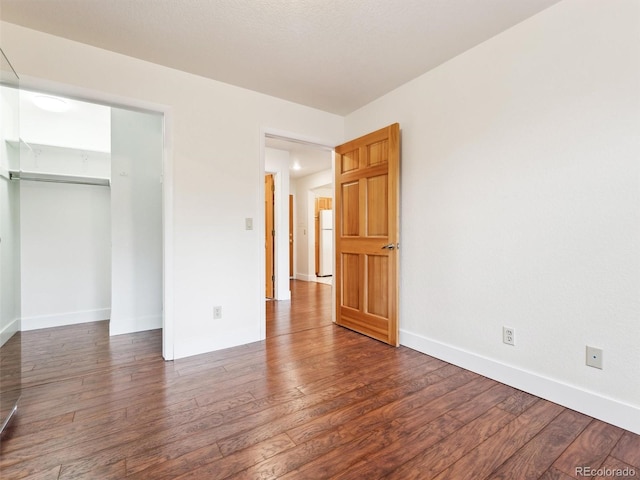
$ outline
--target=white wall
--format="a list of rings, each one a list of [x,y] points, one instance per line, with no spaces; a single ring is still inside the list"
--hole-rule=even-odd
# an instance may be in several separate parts
[[[274,174],[275,189],[274,224],[276,233],[275,240],[275,254],[274,258],[276,283],[274,295],[276,300],[289,300],[291,297],[289,277],[289,186],[289,152],[271,148],[265,148],[265,172]]]
[[[22,330],[27,330],[109,319],[111,294],[110,283],[111,276],[110,211],[110,192],[108,187],[70,184],[36,182],[20,180],[21,274],[22,285],[21,290]]]
[[[111,114],[111,180],[111,237],[112,243],[111,310],[110,335],[162,328],[162,189],[161,184],[163,145],[163,119],[161,115],[113,108]]]
[[[55,183],[46,183],[21,180],[20,198],[21,232],[21,293],[22,329],[27,330],[109,319],[110,315],[111,293],[110,191],[108,187]],[[33,93],[20,91],[20,137],[32,146],[21,145],[20,170],[24,171],[110,178],[110,145],[104,146],[105,138],[110,139],[110,111],[108,107],[69,100],[70,111],[62,113],[44,111],[32,104]]]
[[[12,147],[4,141],[18,139],[19,123],[19,98],[17,89],[0,86],[0,261],[0,347],[15,333],[20,330],[20,279],[19,196],[20,192],[19,185],[16,181],[10,181],[8,172],[19,159],[19,149]]]
[[[258,340],[264,337],[264,255],[263,168],[260,157],[264,129],[273,129],[323,144],[334,145],[343,142],[344,118],[225,84],[20,27],[2,22],[3,48],[21,75],[25,86],[45,84],[59,93],[130,105],[151,106],[167,113],[169,119],[166,137],[170,169],[164,173],[169,179],[165,193],[165,210],[168,214],[165,267],[170,277],[166,290],[165,333],[170,332],[174,343],[165,346],[165,358],[181,357]],[[214,304],[223,306],[223,318],[214,322],[211,311]],[[248,216],[256,219],[253,231],[245,230],[244,220]]]
[[[315,198],[319,196],[333,196],[332,194],[326,195],[331,189],[324,189],[322,195],[313,191],[333,183],[333,174],[331,170],[326,170],[314,174],[299,178],[294,181],[295,186],[294,246],[296,259],[294,275],[296,279],[307,281],[315,281],[315,225],[314,221],[315,211]],[[327,156],[332,154],[328,151]]]
[[[640,433],[640,153],[640,3],[634,1],[565,0],[346,117],[348,139],[397,121],[402,129],[401,301],[400,322],[402,343]],[[585,345],[604,348],[604,370],[585,367]],[[502,325],[515,328],[516,347],[502,344]]]

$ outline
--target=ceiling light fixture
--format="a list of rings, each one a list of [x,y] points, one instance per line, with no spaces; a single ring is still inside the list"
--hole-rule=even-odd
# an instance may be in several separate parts
[[[292,167],[293,170],[297,171],[301,170],[301,166],[297,161],[295,162],[294,163]]]
[[[56,97],[45,95],[37,95],[33,97],[33,101],[36,106],[44,110],[52,112],[62,112],[67,111],[70,107],[68,103],[64,99]]]

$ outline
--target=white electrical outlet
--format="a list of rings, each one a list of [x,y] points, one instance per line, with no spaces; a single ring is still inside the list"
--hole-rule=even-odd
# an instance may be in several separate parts
[[[515,331],[513,328],[509,327],[503,327],[503,343],[514,346],[515,344]]]
[[[600,369],[603,369],[603,350],[599,348],[588,346],[586,346],[586,365],[589,366]]]
[[[213,319],[221,319],[222,317],[222,306],[214,306],[213,309]]]

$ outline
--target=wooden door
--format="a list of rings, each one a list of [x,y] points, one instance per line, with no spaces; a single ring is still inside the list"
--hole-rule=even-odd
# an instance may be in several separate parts
[[[398,346],[398,333],[399,195],[399,124],[394,124],[339,146],[335,150],[335,228],[336,262],[335,282],[336,290],[336,322],[340,325],[359,332],[394,346]]]
[[[274,268],[274,238],[275,234],[274,227],[274,178],[272,174],[267,174],[265,177],[265,247],[266,269],[265,281],[266,289],[265,298],[274,298],[274,291],[275,275]]]
[[[294,247],[293,232],[294,224],[293,219],[294,197],[293,195],[289,195],[289,276],[291,280],[294,275]]]

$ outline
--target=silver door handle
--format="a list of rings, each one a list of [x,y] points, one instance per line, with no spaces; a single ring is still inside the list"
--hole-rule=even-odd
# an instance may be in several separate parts
[[[394,243],[390,243],[381,247],[383,249],[394,250],[396,247]]]

